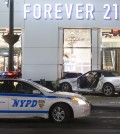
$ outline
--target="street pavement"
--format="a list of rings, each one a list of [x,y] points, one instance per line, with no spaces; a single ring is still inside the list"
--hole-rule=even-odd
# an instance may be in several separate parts
[[[93,94],[89,95],[82,95],[85,96],[87,99],[91,104],[94,108],[103,108],[108,109],[106,108],[111,109],[109,108],[114,109],[120,109],[120,95],[117,95],[117,94],[112,97],[107,97],[102,95],[98,95]]]

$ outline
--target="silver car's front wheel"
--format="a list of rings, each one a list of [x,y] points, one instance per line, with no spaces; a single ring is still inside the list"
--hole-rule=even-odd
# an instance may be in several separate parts
[[[105,84],[103,87],[103,94],[106,96],[113,96],[115,91],[113,85],[109,84]]]

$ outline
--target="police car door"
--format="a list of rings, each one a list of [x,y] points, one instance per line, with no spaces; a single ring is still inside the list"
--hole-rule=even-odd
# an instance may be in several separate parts
[[[2,80],[0,80],[0,118],[7,118],[9,116],[8,113],[9,112],[8,109],[8,94],[5,89],[5,84],[6,82]],[[8,88],[7,86],[6,88]]]
[[[29,117],[44,117],[48,112],[44,110],[44,106],[45,100],[43,99],[45,99],[38,89],[37,89],[33,86],[27,83],[23,82],[16,82],[18,81],[14,82],[14,84],[16,87],[16,91],[12,93],[10,97],[9,98],[9,108],[11,115],[11,116],[22,117],[24,118]],[[40,108],[40,103],[42,103],[42,105]],[[33,92],[34,90],[34,94]],[[36,94],[35,92],[36,90]]]

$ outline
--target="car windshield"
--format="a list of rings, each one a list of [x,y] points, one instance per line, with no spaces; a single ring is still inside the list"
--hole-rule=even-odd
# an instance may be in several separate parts
[[[37,83],[31,80],[26,81],[28,82],[37,88],[43,91],[47,92],[52,93],[53,91]]]
[[[105,71],[101,73],[105,76],[103,77],[115,77],[120,76],[120,73],[112,71]]]

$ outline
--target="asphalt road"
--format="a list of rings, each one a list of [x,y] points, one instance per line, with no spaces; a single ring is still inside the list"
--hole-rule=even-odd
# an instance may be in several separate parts
[[[89,94],[91,95],[88,94],[86,95],[82,95],[85,96],[90,103],[94,106],[107,107],[111,107],[113,110],[115,108],[120,109],[120,95],[116,94],[115,95],[111,97],[107,97],[103,95],[99,94]]]
[[[2,119],[0,121],[0,134],[120,134],[120,114],[119,110],[106,110],[94,109],[91,114],[91,116],[79,119],[71,120],[70,122],[63,124],[58,124],[52,123],[48,120],[40,119]]]

